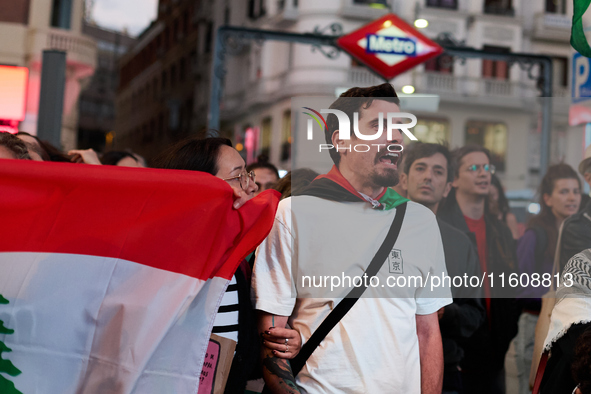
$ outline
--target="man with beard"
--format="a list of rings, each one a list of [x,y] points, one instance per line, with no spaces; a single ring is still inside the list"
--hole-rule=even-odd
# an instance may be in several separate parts
[[[441,310],[439,323],[442,337],[444,357],[444,370],[443,393],[460,393],[463,388],[460,364],[464,356],[464,344],[485,321],[485,313],[480,288],[471,287],[468,282],[452,288],[454,302]],[[430,209],[436,214],[441,201],[449,194],[454,177],[451,154],[447,147],[439,144],[417,142],[407,149],[400,183],[406,191],[410,200],[421,204]],[[438,220],[445,256],[447,270],[450,277],[461,277],[465,275],[478,278],[482,276],[476,251],[467,236],[460,231],[445,222]]]
[[[351,88],[329,107],[347,114],[356,133],[342,129],[336,114],[328,115],[325,136],[327,144],[335,148],[329,151],[335,164],[329,173],[318,177],[299,195],[282,201],[277,211],[275,224],[269,236],[258,249],[253,278],[254,301],[259,312],[259,331],[263,333],[288,324],[301,334],[303,344],[302,354],[310,354],[307,358],[296,357],[291,365],[302,365],[301,370],[294,373],[282,353],[290,348],[287,342],[262,351],[263,373],[268,390],[275,393],[320,392],[368,392],[441,393],[443,366],[442,346],[437,311],[452,302],[448,287],[429,293],[428,277],[445,274],[445,263],[440,234],[435,217],[429,209],[403,198],[390,188],[398,183],[398,149],[391,149],[392,144],[400,145],[402,137],[398,129],[387,133],[388,113],[400,113],[398,97],[390,84],[366,88]],[[334,324],[317,347],[307,345],[314,342],[314,334],[331,313],[350,301],[346,296],[353,285],[344,278],[364,277],[372,279],[362,295]],[[387,257],[378,264],[375,276],[367,267],[382,244],[398,213],[403,217],[396,242],[386,249]],[[327,272],[344,281],[338,286],[306,286],[305,277],[328,278]],[[420,284],[407,281],[413,276]]]

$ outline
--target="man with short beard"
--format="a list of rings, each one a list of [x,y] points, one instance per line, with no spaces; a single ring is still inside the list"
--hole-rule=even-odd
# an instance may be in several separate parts
[[[368,286],[363,295],[328,333],[320,345],[316,347],[295,378],[282,350],[289,350],[288,342],[274,350],[265,349],[262,354],[264,378],[268,388],[275,393],[318,392],[383,393],[441,393],[443,368],[442,346],[437,311],[452,302],[448,287],[431,294],[423,285],[399,284],[412,277],[428,282],[429,276],[445,274],[445,263],[440,234],[435,217],[429,209],[403,198],[390,188],[398,183],[398,152],[402,137],[399,130],[393,130],[389,139],[387,131],[387,113],[400,113],[398,97],[390,84],[365,88],[351,88],[329,107],[344,112],[354,125],[355,113],[361,138],[348,130],[342,130],[334,113],[327,116],[326,142],[335,148],[329,151],[335,164],[329,173],[318,177],[300,195],[281,201],[277,212],[275,224],[269,236],[259,247],[253,275],[253,286],[256,308],[259,312],[259,329],[262,333],[287,324],[300,333],[304,344],[350,291],[350,283],[328,289],[308,289],[303,278],[311,275],[326,278],[325,272],[341,277],[362,277],[374,255],[380,247],[398,212],[406,212],[396,241],[374,277],[380,284]]]
[[[480,288],[471,286],[467,281],[457,285],[456,279],[461,277],[478,278],[482,276],[476,251],[469,238],[460,231],[445,222],[438,220],[445,256],[447,270],[454,283],[452,291],[454,303],[440,310],[440,325],[444,355],[444,368],[443,394],[462,392],[463,387],[460,364],[464,356],[463,345],[485,321],[485,311]],[[447,147],[439,144],[417,142],[405,151],[405,159],[400,183],[405,190],[410,200],[421,204],[430,209],[436,214],[441,202],[449,194],[454,176],[450,151]]]

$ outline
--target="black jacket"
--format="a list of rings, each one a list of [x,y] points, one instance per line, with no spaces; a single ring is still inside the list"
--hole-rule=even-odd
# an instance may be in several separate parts
[[[504,367],[504,358],[511,341],[516,335],[519,316],[521,311],[515,299],[515,291],[507,287],[509,274],[516,272],[517,263],[515,243],[510,230],[506,225],[491,215],[485,214],[487,244],[488,248],[487,265],[487,275],[493,273],[494,277],[491,289],[490,315],[469,339],[461,343],[462,347],[466,352],[461,367],[466,371],[498,371]],[[438,217],[449,224],[467,235],[472,242],[473,246],[477,250],[476,235],[470,231],[458,204],[453,195],[449,195],[447,203],[438,210]],[[505,287],[501,288],[499,276],[503,272],[505,276]]]
[[[570,258],[586,249],[591,248],[591,201],[589,201],[582,211],[569,217],[565,221],[563,226],[560,247],[560,272],[562,270]]]
[[[464,351],[459,342],[468,340],[477,329],[484,323],[486,314],[482,299],[482,291],[478,288],[472,287],[468,285],[464,287],[452,287],[453,303],[445,307],[443,316],[439,321],[442,338],[445,369],[451,371],[457,371],[457,367],[464,356]],[[453,279],[454,277],[475,276],[479,279],[482,275],[477,253],[470,240],[465,234],[438,218],[438,223],[440,230],[448,275]]]
[[[586,330],[591,328],[591,323],[578,323],[572,325],[562,337],[552,344],[551,355],[548,360],[543,376],[540,387],[540,394],[571,394],[574,388],[577,384],[574,380],[572,374],[572,366],[575,356],[575,351],[578,339]]]

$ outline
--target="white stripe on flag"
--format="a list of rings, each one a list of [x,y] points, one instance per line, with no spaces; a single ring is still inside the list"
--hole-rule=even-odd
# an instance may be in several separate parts
[[[0,253],[0,293],[11,303],[0,306],[0,318],[6,327],[14,329],[14,334],[0,337],[13,352],[3,354],[23,373],[11,379],[17,388],[24,393],[42,392],[47,394],[82,393],[196,393],[213,319],[228,282],[221,277],[206,281],[124,260],[84,255],[35,253]]]

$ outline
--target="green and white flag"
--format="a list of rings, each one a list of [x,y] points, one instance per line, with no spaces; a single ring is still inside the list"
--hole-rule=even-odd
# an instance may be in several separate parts
[[[574,6],[573,19],[571,31],[571,38],[570,42],[572,47],[582,55],[591,58],[591,48],[585,36],[583,21],[583,16],[591,3],[591,0],[574,0]]]

